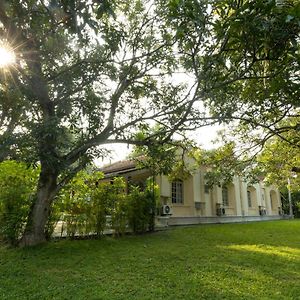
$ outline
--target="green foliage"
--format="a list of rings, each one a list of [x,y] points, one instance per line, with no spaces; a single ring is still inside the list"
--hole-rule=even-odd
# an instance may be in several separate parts
[[[193,126],[188,114],[192,112],[195,117],[199,111],[198,106],[194,105],[196,99],[192,100],[186,84],[173,81],[172,74],[181,69],[180,58],[174,51],[176,42],[175,32],[166,26],[167,21],[163,6],[148,1],[136,0],[125,2],[120,0],[108,1],[59,0],[43,1],[15,1],[0,2],[0,21],[2,28],[3,43],[11,46],[16,52],[16,65],[8,66],[0,80],[0,108],[5,112],[0,119],[0,142],[5,146],[0,148],[0,160],[6,157],[19,156],[33,163],[39,162],[42,168],[37,203],[48,211],[56,195],[72,176],[96,157],[103,157],[107,156],[106,143],[157,144],[170,140],[175,133]],[[88,224],[89,206],[85,207],[85,186],[79,182],[80,194],[65,195],[69,213],[66,217],[71,227],[76,223],[82,227],[72,230],[87,231],[92,224]],[[142,141],[135,136],[136,131],[153,123],[160,124],[160,129],[154,139],[149,131]],[[33,205],[29,220],[32,226],[45,226],[47,222],[46,217],[34,215],[37,211]],[[24,243],[37,243],[44,240],[44,236],[34,236],[39,229],[35,228],[25,234]],[[76,221],[77,211],[84,211],[85,217]]]
[[[128,227],[128,196],[123,193],[117,195],[117,198],[112,209],[111,214],[111,227],[114,231],[114,235],[119,236],[120,236],[124,235]]]
[[[154,228],[154,221],[156,206],[159,198],[158,187],[154,184],[152,180],[148,180],[147,187],[145,191],[140,191],[139,187],[133,187],[128,197],[128,223],[130,227],[134,233],[142,233],[150,230],[151,232]]]
[[[175,162],[173,166],[171,171],[169,172],[168,177],[169,181],[184,180],[188,179],[192,174],[193,170],[195,166],[194,166],[190,164],[185,161],[184,154],[179,160]]]
[[[110,181],[105,181],[101,182],[102,175],[90,175],[82,171],[64,188],[60,194],[54,207],[59,207],[59,211],[63,218],[66,228],[67,236],[73,238],[77,235],[83,235],[95,234],[99,237],[102,236],[105,229],[112,229],[116,236],[124,235],[128,227],[132,229],[134,233],[140,233],[149,230],[154,230],[154,222],[157,203],[159,198],[158,187],[152,180],[148,180],[146,191],[140,191],[139,187],[131,186],[130,193],[126,194],[126,185],[123,177],[116,177]],[[53,218],[58,215],[57,213]]]
[[[209,96],[208,103],[213,115],[228,122],[235,119],[240,128],[234,133],[242,139],[252,142],[263,142],[276,134],[280,135],[284,132],[290,132],[293,128],[283,125],[282,120],[288,117],[299,117],[299,83],[298,79],[299,61],[300,6],[299,1],[282,1],[281,5],[279,1],[228,1],[216,1],[214,7],[215,21],[213,27],[219,44],[216,49],[216,54],[213,59],[207,57],[207,62],[210,66],[208,73],[211,79],[210,85],[214,87],[214,93]],[[258,129],[266,134],[253,135]]]
[[[52,174],[51,182],[60,183],[46,187],[46,182],[40,182],[39,188],[52,189],[48,196],[40,199],[39,204],[49,209],[55,193],[67,182],[70,177],[95,157],[106,156],[105,145],[109,142],[146,144],[154,157],[160,155],[163,147],[176,133],[217,122],[238,120],[246,133],[259,126],[278,133],[277,121],[288,115],[297,115],[299,103],[299,1],[287,1],[288,5],[277,5],[277,1],[231,1],[161,0],[152,2],[139,0],[123,1],[119,0],[109,1],[58,0],[52,1],[13,1],[0,2],[0,21],[3,33],[3,42],[9,44],[16,52],[18,66],[9,66],[0,80],[0,108],[3,112],[0,119],[0,158],[20,156],[31,162],[40,162],[43,174]],[[87,221],[89,209],[83,208],[85,196],[74,195],[77,204],[72,209],[85,211],[86,217],[81,220],[83,232],[90,226]],[[149,128],[152,123],[161,125],[155,133],[145,129],[143,138],[139,139],[135,133],[142,128]],[[173,74],[185,71],[189,72],[189,83],[177,82],[181,79]],[[162,164],[149,161],[154,174],[161,171]],[[212,115],[204,114],[202,100]],[[170,169],[170,162],[163,169]],[[39,198],[46,193],[37,193]],[[173,159],[171,150],[168,157]],[[31,214],[36,220],[40,217]]]
[[[194,74],[197,79],[197,96],[203,100],[205,105],[209,110],[212,118],[220,122],[229,123],[234,121],[234,125],[239,125],[234,135],[249,142],[262,143],[271,136],[285,132],[289,132],[294,129],[284,125],[280,122],[287,117],[299,117],[299,63],[300,5],[299,1],[254,1],[250,0],[236,1],[223,0],[219,1],[171,0],[166,2],[161,0],[162,10],[167,17],[168,24],[174,31],[182,55],[181,62],[186,70]],[[263,134],[259,137],[252,134],[258,130]],[[290,142],[295,143],[292,138]]]
[[[177,148],[175,144],[169,144],[164,142],[163,138],[160,134],[163,129],[160,125],[153,128],[146,126],[141,127],[139,132],[136,133],[136,139],[142,142],[146,140],[145,145],[141,145],[135,146],[133,151],[130,156],[132,158],[138,162],[140,166],[149,169],[153,175],[161,174],[167,174],[171,171],[176,159],[176,152]],[[150,135],[152,139],[147,139]]]
[[[148,228],[149,224],[150,208],[150,202],[148,197],[146,197],[144,193],[140,191],[138,187],[132,187],[132,190],[129,197],[128,218],[130,228],[132,229],[134,233],[139,233],[146,232]]]
[[[242,175],[243,166],[244,166],[243,162],[235,155],[235,143],[230,143],[223,146],[213,150],[194,149],[192,154],[196,161],[198,165],[207,167],[206,175],[205,173],[206,184],[211,187],[216,184],[223,185],[230,183],[235,175]]]
[[[103,175],[95,173],[91,175],[81,170],[61,192],[57,200],[63,214],[63,220],[66,224],[66,232],[69,237],[74,238],[76,234],[83,235],[88,234],[96,229],[99,231],[95,231],[100,234],[103,230],[101,230],[101,206],[96,206],[91,199],[91,195],[96,187],[96,183]]]
[[[5,161],[0,164],[0,238],[11,244],[16,244],[22,233],[23,233],[30,206],[34,199],[34,195],[38,174],[38,169],[34,169],[24,163],[13,161]]]
[[[146,199],[148,199],[149,205],[149,209],[150,213],[149,218],[149,231],[152,232],[155,230],[155,220],[157,209],[161,207],[159,186],[155,183],[155,177],[153,176],[147,180],[147,183],[146,190],[144,191]]]
[[[283,137],[287,138],[284,140],[278,137],[275,137],[269,140],[266,144],[262,152],[258,157],[259,166],[266,176],[265,181],[270,184],[274,184],[282,188],[287,186],[287,181],[289,177],[292,184],[288,187],[293,191],[299,191],[300,175],[292,172],[293,168],[298,168],[300,165],[300,161],[299,148],[294,146],[294,144],[291,145],[287,140],[295,139],[295,143],[299,137],[297,132],[293,133],[291,130],[288,135],[288,137],[286,133]],[[296,142],[299,144],[299,141]]]
[[[300,218],[300,191],[298,190],[294,190],[292,191],[291,192],[291,200],[292,204],[293,214],[295,218]],[[289,194],[288,196],[289,190],[288,192],[287,186],[280,188],[281,198],[282,207],[283,211],[284,214],[289,215],[290,211]]]
[[[93,221],[94,226],[93,231],[95,231],[97,235],[103,234],[104,229],[107,228],[107,216],[111,216],[111,224],[112,228],[116,230],[117,235],[125,233],[126,224],[124,224],[123,215],[124,213],[126,216],[126,206],[124,206],[125,194],[125,182],[123,178],[115,177],[111,182],[107,182],[99,183],[96,188],[92,191],[91,198],[92,207],[91,214]]]

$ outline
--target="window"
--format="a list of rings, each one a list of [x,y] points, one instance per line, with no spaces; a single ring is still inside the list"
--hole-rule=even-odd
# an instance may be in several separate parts
[[[207,183],[206,185],[205,183],[204,188],[205,193],[207,193],[207,195],[210,191],[210,187]]]
[[[250,209],[252,207],[251,192],[250,190],[247,190],[247,194],[248,206]]]
[[[183,203],[183,182],[181,181],[174,181],[176,182],[172,182],[172,203]]]
[[[263,206],[265,206],[265,190],[263,187],[262,191],[262,195],[261,195]]]
[[[270,200],[271,210],[275,209],[273,207],[273,200],[272,193],[270,193]]]
[[[229,200],[228,193],[228,189],[227,187],[223,187],[222,190],[222,200],[223,206],[229,206]]]
[[[278,205],[276,193],[273,189],[270,193],[270,200],[271,210],[275,210],[277,207],[277,203]]]

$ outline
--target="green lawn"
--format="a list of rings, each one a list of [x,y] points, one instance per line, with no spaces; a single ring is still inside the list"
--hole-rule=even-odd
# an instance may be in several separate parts
[[[101,240],[71,241],[52,242],[46,245],[28,249],[8,249],[0,246],[0,299],[146,299],[286,299],[300,299],[300,221],[278,221],[244,224],[205,225],[194,227],[184,227],[142,236],[129,236],[118,239],[108,237]]]

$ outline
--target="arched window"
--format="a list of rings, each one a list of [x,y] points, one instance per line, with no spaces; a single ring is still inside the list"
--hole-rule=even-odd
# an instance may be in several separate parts
[[[252,206],[252,201],[251,192],[248,188],[247,193],[248,207],[251,208]]]
[[[270,199],[271,209],[273,210],[277,209],[277,206],[278,204],[276,192],[273,190],[271,190],[270,193]]]
[[[183,182],[181,181],[173,181],[172,184],[171,191],[172,203],[178,203],[182,204],[183,202]]]
[[[222,202],[223,206],[229,206],[229,198],[228,191],[228,187],[224,186],[226,187],[222,187]]]

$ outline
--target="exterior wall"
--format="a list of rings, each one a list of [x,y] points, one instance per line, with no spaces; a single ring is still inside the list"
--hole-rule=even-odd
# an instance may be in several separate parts
[[[281,208],[280,195],[278,190],[273,188],[269,188],[268,190],[270,198],[270,215],[279,215],[277,214],[281,213]]]
[[[258,196],[259,196],[257,190],[258,192],[259,185],[254,186],[248,185],[246,183],[246,190],[245,188],[246,193],[250,192],[251,203],[251,207],[249,207],[248,202],[248,195],[246,195],[247,199],[247,204],[246,204],[248,208],[248,213],[245,215],[251,216],[255,216],[259,215],[259,211]]]
[[[193,210],[193,177],[191,177],[187,180],[184,181],[183,186],[183,202],[182,204],[172,203],[171,194],[171,182],[169,182],[168,177],[164,175],[159,175],[156,181],[160,188],[161,202],[163,205],[166,204],[172,206],[172,215],[175,216],[194,216],[195,214]]]
[[[210,189],[205,188],[205,169],[201,168],[187,179],[183,181],[183,203],[172,203],[171,191],[172,185],[167,176],[158,176],[157,181],[160,187],[161,199],[162,204],[167,204],[171,206],[172,212],[170,219],[176,220],[192,218],[212,218],[222,218],[223,221],[238,217],[238,220],[245,218],[252,220],[258,220],[267,216],[274,217],[280,217],[281,204],[279,191],[273,187],[265,187],[262,182],[252,185],[250,185],[237,176],[233,178],[233,182],[227,185],[228,193],[228,205],[223,207],[222,186],[214,186]],[[218,208],[222,208],[220,216]],[[250,200],[248,198],[250,192]],[[251,206],[248,205],[251,201]]]

